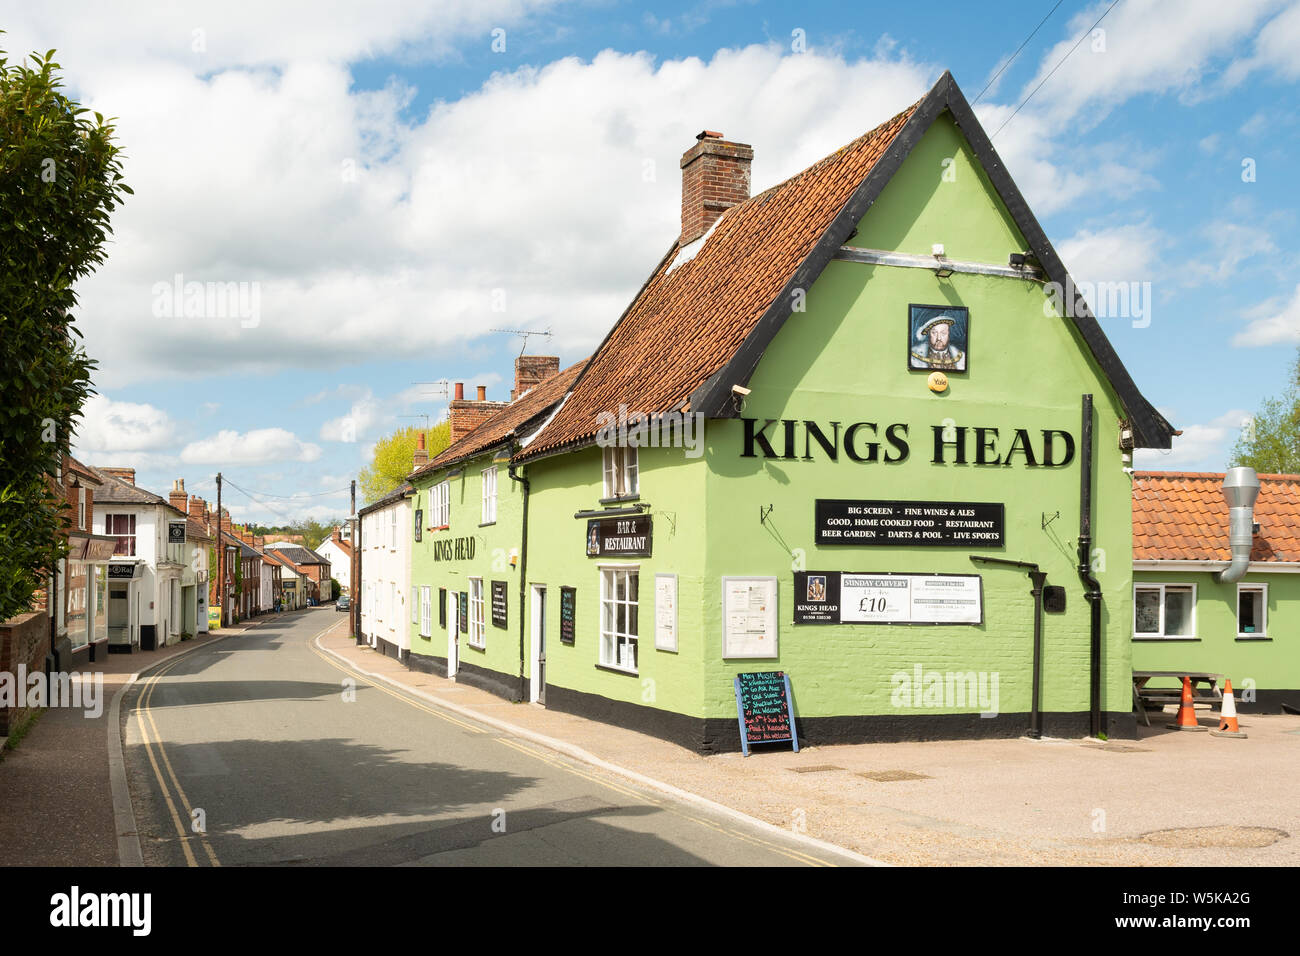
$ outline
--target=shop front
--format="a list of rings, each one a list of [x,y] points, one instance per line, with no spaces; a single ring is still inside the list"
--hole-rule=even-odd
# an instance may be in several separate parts
[[[74,661],[83,653],[89,661],[94,661],[98,652],[107,646],[108,587],[107,582],[108,566],[116,545],[116,539],[106,536],[73,533],[69,538],[69,552],[67,563],[68,608],[66,622],[66,631]]]
[[[113,560],[106,566],[107,604],[106,622],[107,642],[107,651],[111,653],[129,653],[140,646],[141,618],[141,595],[145,569],[144,563],[134,560]]]

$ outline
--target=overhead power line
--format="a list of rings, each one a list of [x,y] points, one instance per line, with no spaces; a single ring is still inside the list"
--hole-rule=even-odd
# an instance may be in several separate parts
[[[1057,0],[1056,3],[1020,45],[1012,55],[986,84],[972,103],[972,107],[978,103],[984,94],[997,80],[1018,56],[1024,48],[1059,7],[1064,0]]]
[[[1101,22],[1117,4],[1120,0],[1113,0],[1100,17],[1086,30],[1082,33],[1076,42],[1044,78],[1035,87],[1016,108],[1013,112],[992,135],[990,139],[995,138],[1052,76]]]

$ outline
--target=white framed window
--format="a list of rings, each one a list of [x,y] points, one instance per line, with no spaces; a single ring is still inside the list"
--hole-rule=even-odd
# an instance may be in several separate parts
[[[1147,639],[1195,637],[1196,584],[1146,584],[1134,585],[1134,637]]]
[[[618,447],[613,446],[604,448],[603,465],[603,497],[607,499],[633,497],[639,495],[638,462],[638,449],[634,447]]]
[[[136,556],[136,516],[132,514],[111,515],[105,517],[105,534],[117,537],[117,543],[113,555]]]
[[[420,636],[431,637],[432,617],[431,586],[420,586]]]
[[[450,495],[448,480],[444,481],[430,489],[429,508],[430,527],[437,529],[449,527]]]
[[[390,510],[389,517],[389,546],[390,550],[396,550],[397,546],[398,523],[397,518],[398,509],[395,507]]]
[[[485,647],[485,631],[483,585],[483,578],[469,578],[469,621],[468,642],[473,646],[481,649]]]
[[[1237,592],[1238,607],[1237,614],[1237,637],[1242,638],[1263,638],[1267,636],[1267,584],[1239,584]]]
[[[483,524],[494,523],[496,519],[497,499],[497,466],[493,465],[484,469],[481,474],[482,496],[482,515],[481,520]]]
[[[86,495],[86,488],[82,486],[78,488],[78,530],[85,531],[86,529],[87,506]]]
[[[638,597],[639,567],[601,567],[600,643],[599,660],[601,665],[637,673],[639,622],[639,602]]]

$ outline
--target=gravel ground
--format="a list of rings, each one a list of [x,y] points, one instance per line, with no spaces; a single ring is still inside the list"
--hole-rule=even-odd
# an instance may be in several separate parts
[[[902,865],[1173,865],[1240,866],[1300,864],[1300,716],[1254,715],[1239,717],[1248,739],[1238,740],[1169,731],[1172,714],[1140,727],[1137,741],[1041,740],[1022,739],[849,745],[704,757],[663,740],[526,704],[513,704],[467,685],[416,672],[334,633],[322,642],[367,669],[451,703],[582,748],[598,758],[713,800],[782,827],[794,829],[887,862]],[[1202,724],[1216,724],[1208,711],[1199,711]]]

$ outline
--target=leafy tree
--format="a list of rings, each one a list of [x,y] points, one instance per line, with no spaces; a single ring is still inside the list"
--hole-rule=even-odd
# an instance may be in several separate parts
[[[1265,399],[1258,413],[1245,423],[1233,449],[1231,458],[1233,465],[1253,467],[1258,473],[1293,474],[1300,473],[1300,355],[1299,353],[1282,396]]]
[[[289,526],[288,531],[293,534],[302,536],[305,546],[311,549],[315,549],[328,539],[335,528],[342,524],[342,518],[331,522],[322,522],[312,519],[300,519]]]
[[[72,286],[104,261],[110,214],[131,190],[123,181],[112,121],[89,111],[63,95],[52,51],[31,57],[31,64],[13,63],[0,50],[0,338],[5,356],[0,364],[0,621],[25,610],[46,573],[67,553],[61,533],[71,522],[52,482],[91,387],[90,375],[96,364],[86,356],[70,314],[78,302]]]
[[[359,486],[364,500],[367,504],[375,502],[399,487],[413,469],[413,459],[418,443],[418,436],[423,433],[426,437],[426,449],[431,459],[448,447],[450,441],[449,422],[445,421],[429,429],[419,426],[404,427],[381,439],[376,443],[371,464],[362,469],[358,477]]]

